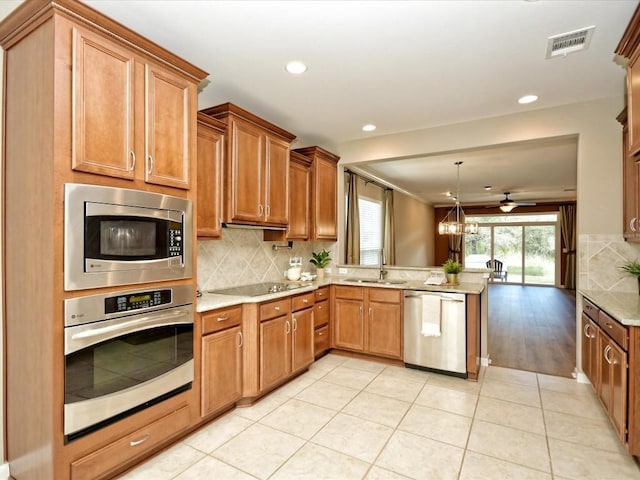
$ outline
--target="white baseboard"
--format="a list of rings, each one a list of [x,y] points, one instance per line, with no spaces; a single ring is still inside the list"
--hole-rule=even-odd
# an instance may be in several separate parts
[[[4,463],[0,464],[0,480],[9,480],[10,476],[10,472],[9,465],[8,463]]]
[[[490,364],[491,363],[489,357],[482,357],[480,358],[481,362],[481,366],[488,367]]]

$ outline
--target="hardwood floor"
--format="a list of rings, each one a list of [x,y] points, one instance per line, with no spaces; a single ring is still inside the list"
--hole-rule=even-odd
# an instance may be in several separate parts
[[[575,291],[548,287],[490,284],[489,289],[488,350],[493,365],[559,376],[571,377],[576,361]]]

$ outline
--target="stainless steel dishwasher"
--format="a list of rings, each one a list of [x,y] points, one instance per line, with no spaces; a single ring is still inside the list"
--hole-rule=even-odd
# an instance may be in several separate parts
[[[404,308],[404,362],[407,367],[417,368],[435,371],[466,378],[466,298],[465,294],[456,293],[413,291],[408,289],[405,293]]]

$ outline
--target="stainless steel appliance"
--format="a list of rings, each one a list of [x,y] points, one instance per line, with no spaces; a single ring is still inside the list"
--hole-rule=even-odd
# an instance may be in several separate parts
[[[74,290],[187,278],[192,277],[192,201],[185,199],[161,194],[127,189],[78,184],[65,184],[65,235],[64,276],[65,290]]]
[[[464,294],[454,293],[415,291],[405,291],[404,316],[404,361],[406,366],[446,373],[466,378],[466,303]]]
[[[194,377],[193,344],[193,288],[189,284],[152,289],[118,292],[67,299],[64,304],[65,326],[64,330],[65,370],[64,434],[67,441],[91,432],[104,425],[190,388]]]

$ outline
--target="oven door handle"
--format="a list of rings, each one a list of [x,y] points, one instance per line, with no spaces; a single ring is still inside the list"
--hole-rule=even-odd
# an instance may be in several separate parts
[[[84,324],[80,330],[73,333],[68,332],[65,336],[65,354],[72,353],[105,340],[113,339],[126,334],[161,326],[180,324],[193,324],[193,306],[188,306],[184,308],[175,308],[171,309],[170,313],[162,312],[148,315],[138,316],[131,320],[112,323],[108,326],[93,328],[88,328]],[[78,330],[78,327],[72,327],[66,330]]]

